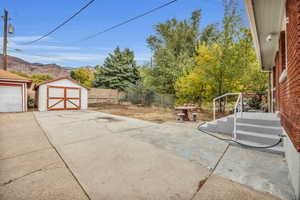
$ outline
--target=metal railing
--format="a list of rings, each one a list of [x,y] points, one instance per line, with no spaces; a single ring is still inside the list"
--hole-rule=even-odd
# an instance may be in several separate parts
[[[238,113],[241,113],[241,117],[242,117],[243,109],[243,97],[242,93],[227,93],[225,94],[220,96],[213,99],[213,119],[216,120],[216,101],[221,99],[225,97],[226,99],[226,104],[227,102],[227,98],[228,96],[232,96],[237,95],[238,97],[235,103],[234,110],[234,114],[233,135],[233,139],[236,140],[237,138],[236,132],[237,126],[237,121]]]

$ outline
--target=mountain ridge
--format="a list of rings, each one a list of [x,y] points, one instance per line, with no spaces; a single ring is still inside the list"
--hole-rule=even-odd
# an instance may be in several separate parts
[[[54,63],[55,64],[53,64],[31,63],[20,58],[12,56],[8,56],[8,66],[7,70],[9,71],[13,71],[20,72],[30,75],[37,74],[46,74],[51,76],[54,78],[69,77],[72,70],[77,69],[73,67],[63,67]],[[0,69],[3,69],[3,54],[0,54]]]

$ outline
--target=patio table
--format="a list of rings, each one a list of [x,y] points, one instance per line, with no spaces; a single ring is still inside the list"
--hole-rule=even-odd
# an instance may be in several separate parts
[[[184,112],[183,120],[188,121],[190,120],[188,114],[188,112],[190,112],[194,111],[198,109],[198,107],[194,106],[178,106],[180,107],[175,107],[175,110],[178,110],[182,112],[183,114]]]

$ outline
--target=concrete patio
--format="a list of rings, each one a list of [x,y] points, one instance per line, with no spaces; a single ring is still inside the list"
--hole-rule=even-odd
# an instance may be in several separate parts
[[[0,176],[1,180],[0,199],[43,199],[108,199],[270,199],[294,199],[294,193],[287,177],[288,170],[282,155],[256,151],[233,146],[191,128],[156,124],[144,121],[90,111],[66,111],[62,112],[42,112],[15,114],[0,114],[0,131],[1,143],[0,154],[1,158]],[[52,143],[59,154],[51,147],[46,138]],[[34,179],[40,173],[43,180]],[[57,170],[56,164],[63,175],[52,170]],[[20,189],[28,185],[29,190]],[[55,183],[56,179],[61,180]],[[51,177],[47,178],[52,172]]]

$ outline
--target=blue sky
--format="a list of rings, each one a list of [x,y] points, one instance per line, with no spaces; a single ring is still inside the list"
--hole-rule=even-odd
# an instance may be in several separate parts
[[[161,23],[173,17],[180,19],[188,18],[195,9],[201,9],[202,13],[200,29],[208,24],[218,22],[222,19],[223,13],[222,0],[179,0],[170,6],[164,8],[149,15],[106,33],[96,38],[83,42],[78,42],[78,40],[102,30],[167,2],[169,0],[143,0],[111,1],[97,0],[89,7],[69,23],[47,38],[31,45],[23,45],[23,44],[42,35],[52,29],[71,15],[90,0],[28,0],[24,1],[16,0],[2,1],[0,7],[2,13],[4,8],[8,10],[11,19],[10,22],[15,28],[15,35],[10,35],[9,42],[9,55],[20,57],[30,62],[51,63],[56,63],[63,66],[74,67],[102,64],[106,56],[117,46],[124,48],[128,47],[135,52],[136,60],[141,64],[150,60],[151,53],[145,41],[148,36],[154,33],[153,25]],[[22,49],[20,53],[11,49]],[[240,0],[240,6],[243,10],[243,2]]]

